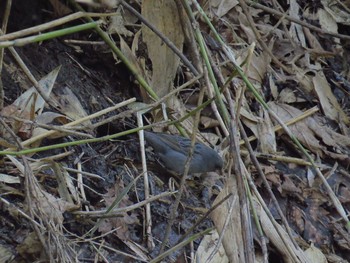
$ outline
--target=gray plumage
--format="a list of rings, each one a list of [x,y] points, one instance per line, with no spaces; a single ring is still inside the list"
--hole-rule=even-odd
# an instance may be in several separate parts
[[[153,148],[155,153],[159,158],[166,169],[182,174],[184,171],[185,164],[187,159],[191,144],[191,140],[185,137],[161,133],[145,132],[145,138],[147,143]],[[190,165],[189,172],[190,174],[195,173],[201,173],[213,171],[223,168],[223,161],[216,151],[201,143],[195,143],[194,150]]]

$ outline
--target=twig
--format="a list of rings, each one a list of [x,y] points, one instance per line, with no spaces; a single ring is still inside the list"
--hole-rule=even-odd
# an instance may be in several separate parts
[[[65,134],[80,136],[80,137],[93,138],[93,136],[89,134],[75,131],[75,130],[79,130],[86,129],[86,127],[71,127],[63,128],[62,126],[54,125],[50,125],[44,124],[29,120],[21,118],[14,116],[4,116],[0,115],[2,118],[11,119],[27,124],[30,124],[34,126],[35,127],[39,127],[44,129],[57,131],[62,133]]]
[[[58,37],[78,32],[85,30],[97,28],[99,24],[103,23],[100,21],[93,22],[87,23],[75,26],[46,33],[41,34],[39,35],[26,37],[13,40],[4,41],[0,42],[0,48],[2,48],[14,46],[22,46],[27,44],[39,42]]]
[[[251,263],[255,262],[255,257],[253,239],[253,234],[250,209],[248,198],[250,196],[249,192],[249,188],[246,186],[245,181],[246,180],[241,160],[240,149],[238,138],[238,127],[237,123],[241,120],[236,119],[235,108],[232,100],[228,101],[231,118],[230,125],[230,157],[233,161],[234,173],[229,176],[236,176],[237,186],[237,192],[239,199],[240,215],[242,234],[243,245],[244,253],[242,256],[243,257],[241,262],[247,262]]]
[[[98,13],[78,12],[69,15],[40,25],[28,28],[11,33],[0,36],[0,41],[5,41],[22,37],[41,32],[54,27],[59,26],[77,19],[84,17],[96,17],[111,16],[116,14],[114,13],[102,14]]]
[[[149,199],[145,200],[129,206],[119,208],[115,208],[112,210],[107,214],[106,215],[107,209],[100,210],[96,211],[75,211],[71,213],[73,214],[89,217],[95,218],[95,217],[99,218],[99,217],[103,218],[110,217],[114,217],[122,214],[136,209],[146,205],[147,204],[158,200],[162,198],[170,196],[175,194],[177,192],[166,192],[154,196],[150,196]]]
[[[150,198],[150,194],[149,183],[147,167],[146,162],[145,146],[144,139],[144,134],[143,130],[141,130],[137,133],[139,134],[140,146],[141,158],[142,162],[142,166],[144,181],[144,187],[145,201],[146,201]],[[151,251],[153,250],[155,246],[152,233],[152,219],[150,203],[146,203],[145,208],[145,224],[147,239],[147,245],[149,250]],[[138,112],[137,115],[137,119],[138,127],[143,127],[143,119],[142,121],[143,112]]]

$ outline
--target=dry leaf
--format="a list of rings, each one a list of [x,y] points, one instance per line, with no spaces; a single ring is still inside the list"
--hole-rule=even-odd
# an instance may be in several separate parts
[[[71,89],[66,86],[64,86],[59,89],[60,90],[56,90],[54,96],[59,103],[60,107],[60,112],[69,117],[69,118],[73,120],[77,120],[87,116],[88,115],[81,104],[79,99],[76,96],[71,90]],[[91,122],[88,120],[82,124],[87,126],[87,127],[91,125]]]
[[[61,2],[62,1],[56,0],[49,0],[53,8],[55,15],[55,17],[62,17],[71,13],[72,13],[72,10],[66,5]]]
[[[52,112],[44,112],[44,113],[38,116],[35,120],[36,123],[41,124],[53,125],[55,121],[56,122],[62,124],[67,124],[70,120],[65,116],[64,115]],[[47,129],[39,127],[35,127],[32,133],[33,137],[37,136],[48,131]],[[59,138],[66,135],[67,134],[61,133],[57,133],[52,136],[47,137],[48,139],[52,139]]]
[[[0,262],[11,262],[15,257],[15,256],[11,251],[11,250],[2,245],[0,245]]]
[[[40,241],[35,232],[31,232],[24,240],[22,243],[18,245],[16,249],[20,255],[24,258],[31,258],[35,256],[34,254],[39,254],[42,252],[43,248],[43,247]]]
[[[322,5],[324,10],[334,19],[336,23],[347,25],[350,25],[350,19],[348,10],[344,9],[345,8],[341,5],[333,4],[333,1],[329,0],[321,0]],[[335,23],[332,21],[330,21],[330,17],[329,19],[328,17],[327,21],[329,21],[332,23]],[[326,21],[326,19],[322,19],[325,24]],[[344,4],[346,5],[345,1]]]
[[[58,226],[62,226],[64,218],[63,215],[64,212],[78,209],[79,207],[71,203],[67,202],[62,199],[59,199],[49,193],[38,187],[35,187],[32,192],[32,196],[31,203],[36,211],[37,209],[37,213],[46,218],[47,221],[52,223]]]
[[[45,101],[38,93],[34,87],[31,87],[13,102],[13,103],[17,108],[22,110],[25,109],[28,112],[32,111],[31,110],[33,106],[35,114],[39,115],[41,114],[43,110],[45,105]],[[56,79],[60,70],[60,67],[57,67],[39,81],[39,85],[42,89],[47,97],[49,97],[51,93],[53,87],[56,81]],[[28,103],[30,99],[34,99],[34,105]]]
[[[240,206],[237,194],[237,186],[235,181],[230,176],[226,182],[224,189],[223,189],[215,200],[213,206],[227,195],[232,193],[233,195],[221,205],[210,214],[211,218],[213,221],[217,230],[220,234],[224,229],[225,222],[229,213],[229,207],[233,201],[233,211],[229,218],[229,222],[223,233],[224,234],[222,243],[230,263],[231,262],[241,262],[240,257],[244,253],[243,246],[243,242],[241,232]]]
[[[211,7],[216,16],[217,16],[220,18],[225,15],[234,7],[238,4],[238,1],[236,0],[211,0],[213,1],[209,1],[208,3]]]
[[[281,187],[282,191],[282,193],[287,194],[293,194],[300,193],[302,192],[300,188],[296,186],[294,182],[291,180],[289,175],[282,174],[283,179]]]
[[[194,262],[207,262],[207,261],[216,248],[216,247],[218,243],[219,236],[217,231],[216,230],[211,233],[211,234],[204,236],[200,243],[195,256]],[[213,263],[228,263],[229,261],[226,255],[225,250],[222,244],[220,244],[220,246],[213,258],[211,258],[210,262]]]
[[[267,111],[263,109],[263,118],[259,119],[258,126],[257,124],[258,131],[259,147],[261,152],[267,154],[276,152],[277,145],[275,137],[275,134],[271,120]]]
[[[142,28],[143,39],[147,46],[149,57],[152,62],[152,86],[156,94],[160,97],[162,97],[169,93],[173,86],[173,83],[180,61],[179,57],[166,45],[163,42],[158,36],[147,27],[144,24]],[[142,15],[154,26],[171,41],[181,52],[184,40],[180,19],[175,1],[169,0],[155,1],[151,0],[144,0],[142,3]]]
[[[109,34],[113,34],[116,33],[123,36],[129,37],[133,36],[133,33],[126,28],[125,25],[125,21],[123,16],[121,12],[122,8],[121,6],[117,8],[116,13],[115,15],[111,16],[110,21],[110,25],[109,23],[108,30]]]
[[[312,243],[309,249],[305,250],[306,257],[307,255],[308,259],[309,257],[310,263],[326,263],[328,262],[327,259],[320,249],[316,248]]]
[[[22,94],[10,105],[2,109],[1,114],[9,117],[14,116],[22,119],[29,120],[33,121],[36,116],[42,114],[45,104],[45,100],[40,96],[35,87],[32,87]],[[30,124],[24,123],[20,121],[9,118],[5,121],[12,129],[14,133],[19,135],[23,139],[29,139],[32,135],[32,127]],[[53,86],[59,73],[60,67],[58,67],[44,77],[39,81],[39,85],[42,89],[46,97],[50,96]],[[6,138],[10,138],[6,131],[1,130],[2,137]]]
[[[348,162],[350,159],[348,154],[350,143],[350,138],[337,133],[328,128],[318,124],[314,118],[309,117],[289,127],[294,136],[307,148],[321,157],[323,157],[326,155],[339,160]],[[299,116],[302,112],[298,109],[286,104],[281,104],[273,102],[270,102],[269,105],[272,110],[277,114],[282,121],[286,122],[297,116]],[[326,146],[332,146],[334,150],[332,153]]]
[[[218,120],[208,117],[204,116],[201,116],[200,118],[200,122],[201,128],[206,129],[210,128],[217,127],[219,124]]]
[[[349,125],[349,119],[345,112],[342,109],[334,95],[328,82],[326,78],[322,72],[318,72],[315,77],[312,78],[313,84],[314,84],[314,88],[320,101],[324,114],[331,119],[337,121],[337,122],[341,121],[345,123],[347,125]]]
[[[0,182],[6,183],[9,184],[19,184],[20,182],[20,178],[16,176],[11,176],[6,174],[0,173]]]
[[[299,101],[297,96],[295,94],[295,90],[293,90],[289,88],[284,88],[280,93],[278,96],[278,102],[280,103],[284,103],[288,104],[297,102],[298,101]]]
[[[148,76],[146,72],[145,67],[142,66],[142,64],[137,58],[135,54],[136,50],[136,44],[133,43],[133,50],[131,50],[129,46],[127,44],[121,36],[120,38],[120,46],[121,50],[124,55],[129,61],[132,64],[138,75],[142,76],[146,81],[148,83],[150,83]],[[149,102],[149,95],[145,92],[143,88],[140,88],[142,97],[144,102]],[[135,39],[138,38],[139,34],[138,32],[135,37]],[[112,55],[117,59],[114,54]]]
[[[140,224],[136,213],[134,212],[127,212],[129,213],[124,213],[122,217],[118,217],[106,219],[102,221],[99,227],[99,231],[102,233],[107,233],[113,229],[117,229],[116,232],[117,236],[122,240],[129,240],[129,225]],[[110,207],[114,201],[120,191],[119,186],[116,185],[117,189],[113,188],[108,189],[108,191],[104,198],[106,202],[106,207]],[[125,195],[119,204],[119,207],[125,207],[132,204],[127,195]]]

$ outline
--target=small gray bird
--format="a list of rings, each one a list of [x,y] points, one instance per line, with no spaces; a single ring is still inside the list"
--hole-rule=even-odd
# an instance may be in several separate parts
[[[146,141],[153,149],[166,169],[173,171],[179,174],[183,174],[185,165],[191,145],[191,140],[185,137],[170,134],[149,132],[145,131],[144,133]],[[190,164],[189,173],[201,173],[213,171],[223,168],[223,161],[216,151],[201,143],[195,143],[193,155]]]

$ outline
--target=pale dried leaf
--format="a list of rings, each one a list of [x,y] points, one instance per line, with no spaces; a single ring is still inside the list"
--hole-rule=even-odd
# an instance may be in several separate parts
[[[148,251],[143,247],[142,246],[139,242],[135,242],[131,240],[124,240],[125,245],[127,245],[129,249],[133,251],[138,257],[142,259],[146,262],[149,262],[151,260],[147,253]]]
[[[1,110],[1,115],[11,117],[16,117],[27,120],[34,120],[35,116],[40,115],[44,109],[45,103],[44,99],[40,96],[35,87],[32,87],[19,96],[12,104],[5,107]],[[28,123],[24,123],[20,121],[13,119],[9,118],[5,121],[12,129],[14,133],[19,135],[23,139],[29,139],[32,135],[32,125]],[[46,96],[49,97],[50,95],[60,69],[60,67],[58,67],[44,77],[39,81],[39,85],[42,89]],[[11,144],[11,137],[6,130],[1,130],[0,134],[3,138],[7,139],[7,142]]]
[[[39,115],[41,114],[44,108],[45,102],[45,101],[38,93],[35,88],[36,87],[31,87],[19,97],[14,101],[12,105],[14,105],[19,109],[24,110],[28,112],[32,112],[32,107],[34,107],[34,112]],[[52,71],[44,77],[39,81],[39,85],[42,89],[47,97],[49,97],[57,77],[60,70],[60,67],[58,67]]]
[[[236,0],[211,0],[213,1],[209,1],[208,3],[211,7],[215,14],[217,16],[220,18],[225,15],[234,7],[238,4],[238,1]]]
[[[321,130],[324,131],[320,134],[321,136],[320,137],[322,140],[326,145],[338,148],[339,150],[343,147],[349,147],[350,145],[350,138],[347,136],[345,136],[336,132],[330,128],[319,124],[322,121],[317,121],[317,119],[310,118],[309,120],[308,118],[308,123],[311,130],[313,130],[317,135]]]
[[[240,109],[240,113],[242,122],[251,130],[256,137],[258,137],[258,132],[257,127],[258,121],[258,117],[255,116],[251,111],[250,107],[247,102],[247,100],[243,96],[242,106]],[[234,107],[237,107],[236,104],[237,103],[234,103]]]
[[[260,82],[258,83],[262,83],[267,71],[267,69],[271,62],[271,58],[269,54],[267,52],[263,52],[259,55],[261,56],[256,56],[254,52],[252,55],[252,59],[250,62],[250,66],[248,72],[248,74],[249,78],[254,79],[254,80]]]
[[[313,85],[311,77],[307,75],[307,74],[309,70],[307,69],[303,69],[299,67],[294,64],[292,64],[294,72],[297,74],[295,76],[301,87],[301,89],[302,87],[306,94],[313,92]]]
[[[147,46],[149,57],[152,62],[152,67],[153,71],[152,76],[152,86],[156,94],[160,97],[162,97],[169,93],[173,86],[173,83],[180,61],[179,57],[166,45],[163,42],[158,36],[147,27],[142,26],[143,39]],[[144,0],[142,3],[142,15],[163,34],[181,51],[183,46],[184,38],[180,20],[176,4],[171,0],[156,1],[150,0]]]
[[[265,170],[267,169],[264,169],[264,174],[265,174],[267,180],[271,183],[272,183],[273,187],[277,189],[281,194],[282,192],[282,186],[281,188],[282,181],[279,173],[277,173],[274,167],[269,167],[273,169],[273,171],[267,172]]]
[[[12,253],[11,250],[2,245],[0,245],[0,262],[10,262],[15,258],[15,254]]]
[[[312,79],[314,86],[314,88],[320,101],[321,106],[325,115],[331,119],[337,121],[337,122],[341,121],[345,123],[347,126],[350,122],[348,117],[346,114],[342,109],[334,95],[330,86],[326,78],[322,72],[318,72]]]
[[[282,185],[281,184],[282,193],[286,194],[293,193],[291,194],[300,193],[302,192],[300,188],[296,186],[294,182],[291,179],[289,175],[282,174],[283,178]]]
[[[18,161],[16,157],[14,156],[8,155],[7,158],[9,158],[9,159],[16,167],[20,172],[21,176],[23,176],[24,172],[24,167],[22,163]]]
[[[295,43],[299,43],[302,47],[306,47],[306,42],[302,26],[296,23],[292,22],[289,29],[290,35],[294,41]],[[294,18],[299,19],[300,19],[299,14],[301,10],[300,11],[300,7],[296,0],[291,0],[290,2],[289,15]]]
[[[260,218],[262,228],[268,239],[270,244],[274,246],[282,257],[284,262],[292,262],[294,261],[290,254],[290,250],[294,254],[295,254],[301,263],[310,263],[304,252],[300,249],[295,247],[292,241],[288,235],[283,227],[278,224],[273,225],[270,219],[264,210],[258,202],[258,201],[254,200],[254,206],[258,214],[259,220]],[[279,230],[277,232],[276,226]],[[283,241],[282,239],[283,236]]]
[[[135,34],[132,42],[131,49],[131,55],[132,53],[135,58],[136,58],[136,54],[139,49],[140,37],[141,39],[142,34],[142,30],[138,30]],[[129,50],[128,52],[130,52]],[[125,46],[125,43],[124,44]]]
[[[317,37],[313,34],[312,33],[310,29],[306,28],[304,28],[305,37],[307,38],[307,41],[311,47],[312,48],[316,50],[318,52],[322,53],[326,53],[326,52],[323,48]]]
[[[119,1],[120,0],[101,0],[99,1],[103,7],[104,6],[105,6],[112,9],[113,8],[114,8],[118,5]],[[95,5],[96,3],[97,2],[92,0],[91,3],[91,5]],[[89,0],[84,0],[87,1],[91,1]]]
[[[309,149],[315,152],[321,156],[323,156],[321,149],[322,148],[317,138],[315,137],[313,132],[309,128],[305,120],[292,125],[289,127],[294,136],[299,140],[305,145],[307,145]],[[286,104],[282,104],[271,102],[269,105],[273,111],[277,114],[282,121],[286,122],[297,116],[303,113],[298,109]]]
[[[41,160],[37,160],[29,163],[30,167],[34,174],[36,174],[48,168],[50,168],[50,164],[46,161],[42,159]]]
[[[127,106],[129,109],[137,111],[142,113],[142,114],[146,112],[152,108],[147,104],[142,102],[134,102],[127,105]]]
[[[33,254],[35,254],[39,253],[43,251],[43,247],[36,233],[37,232],[30,232],[26,237],[23,242],[16,247],[17,252],[25,258],[28,258],[29,256],[33,256]]]
[[[66,86],[64,86],[55,92],[58,93],[54,95],[59,103],[60,105],[60,111],[71,119],[73,120],[77,120],[87,116],[87,114],[80,102],[80,101],[71,90],[71,89]],[[88,120],[82,124],[87,126],[91,125],[91,122]]]
[[[270,87],[271,93],[271,94],[275,100],[277,99],[279,92],[278,94],[278,89],[274,79],[272,75],[273,74],[269,74],[268,79],[269,83],[268,86]]]
[[[301,57],[305,52],[303,48],[295,44],[293,46],[290,41],[291,40],[281,39],[277,39],[274,43],[272,53],[273,51],[274,56],[279,59],[288,63],[290,63],[295,60],[296,57]]]
[[[194,262],[207,262],[212,253],[216,248],[216,246],[218,243],[219,236],[216,230],[209,234],[210,235],[205,235],[203,239],[202,239],[196,252],[195,258]],[[218,249],[216,254],[212,257],[210,262],[213,263],[228,263],[229,261],[226,255],[225,250],[222,244],[220,244],[219,249]]]
[[[133,33],[126,28],[125,25],[125,21],[123,16],[121,12],[122,8],[120,7],[118,7],[117,11],[116,9],[116,14],[110,17],[110,23],[108,27],[108,30],[109,34],[112,34],[116,33],[123,36],[129,37],[133,36]]]
[[[116,232],[117,236],[122,240],[128,240],[130,234],[128,225],[139,224],[139,220],[135,212],[131,212],[127,213],[124,213],[123,216],[114,218],[104,219],[99,226],[98,230],[103,233],[107,233],[113,229],[117,229]],[[123,187],[122,182],[120,182],[120,186],[116,184],[115,188],[110,188],[104,198],[106,202],[106,207],[110,207],[117,197],[119,192],[121,192],[121,187]],[[132,203],[129,199],[128,195],[125,195],[119,204],[119,207],[125,207],[132,204]]]
[[[62,1],[56,0],[49,0],[53,8],[54,12],[57,17],[62,17],[71,13],[72,13],[72,10],[66,5],[61,2]]]
[[[256,37],[254,33],[254,32],[249,24],[249,23],[244,13],[240,10],[238,10],[239,16],[238,14],[238,18],[239,24],[242,29],[246,35],[248,39],[248,44],[251,44],[258,41],[256,41]]]
[[[271,59],[267,52],[262,52],[258,57],[254,52],[250,58],[251,59],[248,63],[249,67],[246,73],[247,73],[249,79],[257,81],[259,84],[259,86],[266,74],[267,70],[268,67],[271,61]],[[247,52],[249,52],[249,49],[246,49],[246,52],[240,53],[240,54],[237,58],[237,63],[240,64],[245,60],[247,56]]]
[[[338,27],[337,23],[334,18],[330,13],[330,9],[326,10],[328,9],[319,8],[317,14],[318,12],[318,17],[321,28],[327,31],[335,33],[338,33]]]
[[[313,170],[309,168],[307,168],[307,174],[308,186],[311,187],[314,185],[316,175],[314,170]]]
[[[348,154],[348,149],[345,147],[349,147],[350,143],[350,139],[340,134],[336,133],[330,129],[320,125],[313,118],[309,117],[289,127],[294,136],[305,146],[312,151],[317,154],[321,157],[327,155],[340,160],[344,161],[349,159]],[[282,121],[286,122],[291,119],[297,116],[301,115],[302,112],[298,109],[286,104],[281,104],[273,102],[270,102],[269,105],[272,110],[277,114]],[[324,144],[335,147],[335,152],[330,152]]]
[[[142,76],[146,81],[148,83],[150,83],[145,67],[143,66],[141,62],[143,60],[138,60],[135,54],[137,48],[137,44],[135,40],[136,39],[138,38],[139,34],[136,34],[133,44],[133,49],[131,50],[129,46],[127,44],[121,36],[120,39],[120,46],[121,50],[124,55],[133,66],[136,71],[138,75]],[[148,102],[149,101],[149,97],[147,93],[142,87],[140,90],[144,102]],[[116,59],[115,55],[113,55]]]
[[[66,124],[71,120],[67,118],[67,116],[57,113],[49,111],[47,111],[38,116],[37,117],[35,120],[36,123],[43,124],[52,124],[55,122],[62,124]]]
[[[340,5],[333,4],[333,1],[329,0],[321,0],[322,5],[324,10],[333,18],[336,23],[347,25],[350,25],[350,17],[348,12]]]
[[[216,199],[213,205],[214,205],[225,197],[229,194],[233,195],[223,204],[216,209],[211,213],[211,218],[213,221],[218,232],[222,232],[224,234],[222,243],[230,263],[231,262],[241,262],[239,255],[242,255],[244,253],[242,236],[241,231],[240,206],[237,194],[237,186],[235,182],[232,177],[229,177],[226,182],[225,186]],[[226,220],[229,213],[229,208],[232,202],[234,206],[232,214],[230,215],[229,222],[224,232],[223,232],[223,228]]]
[[[11,176],[6,174],[0,173],[0,182],[6,183],[9,184],[16,184],[20,183],[20,178],[16,176]]]
[[[284,88],[280,93],[278,97],[278,102],[280,103],[284,103],[288,104],[296,102],[298,98],[295,94],[295,91],[297,90],[293,90],[289,88]]]
[[[72,203],[67,202],[62,199],[59,199],[49,193],[38,187],[34,187],[32,193],[32,197],[31,201],[32,201],[33,208],[37,210],[39,214],[45,217],[47,221],[59,226],[63,225],[64,216],[63,218],[63,213],[67,211],[71,211],[80,208]]]
[[[208,117],[204,116],[201,116],[200,120],[201,128],[206,129],[210,128],[217,127],[219,124],[218,120]]]
[[[45,112],[43,113],[37,117],[35,121],[40,124],[45,124],[49,125],[54,123],[55,122],[62,124],[66,124],[71,120],[64,115],[52,112]],[[43,133],[47,133],[48,130],[44,128],[40,127],[35,127],[32,133],[32,136],[35,137]],[[53,135],[46,137],[49,139],[54,139],[59,138],[66,135],[66,134],[58,132]],[[37,145],[40,145],[40,142],[38,142]]]
[[[178,97],[174,96],[170,98],[169,98],[167,102],[167,106],[174,111],[173,114],[172,114],[175,119],[179,119],[180,118],[186,114],[186,108],[183,103]],[[186,119],[181,123],[184,128],[188,130],[193,130],[193,117],[192,119],[191,117]],[[163,117],[155,116],[155,121],[162,120],[163,120]],[[175,128],[174,131],[176,130]]]
[[[201,132],[201,134],[210,144],[215,145],[216,145],[220,138],[219,137],[219,136],[213,133],[211,133]]]
[[[308,258],[310,262],[311,263],[326,263],[328,262],[327,259],[320,249],[316,248],[312,243],[311,246],[307,249],[305,250],[305,254]]]
[[[79,204],[79,195],[75,187],[72,182],[72,180],[68,172],[64,169],[60,163],[53,162],[49,163],[54,171],[55,175],[58,185],[58,191],[61,198],[66,201],[73,204],[73,200],[77,203]]]
[[[7,140],[4,138],[0,138],[0,146],[4,147],[5,148],[13,148],[17,147],[15,146],[15,142],[10,142],[12,141]],[[2,133],[0,133],[1,136],[6,137],[4,136],[4,134]],[[8,136],[5,136],[8,137],[9,140],[11,137],[9,134]]]
[[[275,134],[271,120],[266,110],[263,110],[262,117],[263,118],[260,118],[257,126],[258,130],[259,147],[261,152],[267,154],[276,152],[277,145],[276,141]]]

